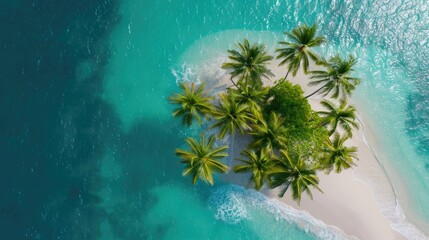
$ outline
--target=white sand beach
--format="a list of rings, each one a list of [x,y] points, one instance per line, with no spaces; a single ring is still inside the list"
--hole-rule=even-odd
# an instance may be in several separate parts
[[[289,190],[283,198],[278,198],[275,190],[264,188],[261,192],[270,197],[275,198],[295,208],[309,212],[311,215],[329,225],[333,225],[339,228],[349,235],[366,240],[377,239],[405,239],[405,237],[391,227],[399,223],[390,212],[391,209],[398,209],[394,191],[384,170],[377,160],[372,150],[377,147],[378,139],[371,129],[371,124],[363,119],[362,109],[358,109],[361,126],[354,134],[352,139],[347,140],[346,145],[358,147],[358,154],[359,160],[353,169],[346,170],[338,174],[333,171],[329,175],[319,172],[320,184],[323,193],[313,190],[313,201],[306,194],[299,205],[293,201]],[[212,79],[208,83],[208,88],[214,93],[232,85],[226,72],[221,73],[219,69],[213,78],[213,72],[204,72],[201,79]],[[234,139],[234,144],[230,143],[230,160],[234,165],[234,159],[240,157],[240,152],[247,144],[249,140],[237,135]],[[296,77],[288,76],[293,83],[301,85],[306,95],[312,93],[317,87],[307,87],[309,76],[299,72]],[[226,180],[239,185],[248,186],[248,176],[231,173],[225,176]],[[285,76],[285,69],[277,66],[279,62],[273,61],[270,68],[277,77],[271,79],[278,79]],[[315,95],[308,100],[314,110],[321,110],[320,96]],[[272,85],[275,83],[267,80],[263,84]]]

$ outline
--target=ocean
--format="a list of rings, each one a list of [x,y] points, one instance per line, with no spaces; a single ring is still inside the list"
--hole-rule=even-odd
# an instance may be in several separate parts
[[[320,53],[354,54],[360,62],[356,68],[362,82],[353,98],[359,109],[364,109],[383,145],[383,151],[378,152],[379,160],[388,169],[393,169],[401,180],[392,180],[400,203],[408,199],[409,206],[404,207],[405,215],[409,211],[423,222],[429,222],[429,94],[429,43],[426,38],[429,27],[429,6],[424,0],[388,1],[314,0],[309,1],[235,0],[216,1],[212,0],[163,0],[159,1],[139,0],[47,0],[41,1],[19,0],[0,0],[0,45],[3,57],[0,61],[0,191],[0,239],[243,239],[349,239],[341,230],[324,224],[308,214],[290,208],[253,191],[217,180],[214,188],[201,183],[192,186],[189,179],[181,177],[182,167],[174,153],[175,148],[184,146],[184,138],[198,135],[198,126],[188,129],[171,116],[172,107],[168,102],[168,96],[178,90],[177,82],[185,80],[199,80],[195,72],[203,67],[205,59],[217,57],[245,37],[273,45],[282,33],[300,24],[318,22],[320,32],[328,37],[331,45],[318,49]],[[413,240],[413,232],[405,232],[406,237]],[[406,193],[398,185],[406,185]]]

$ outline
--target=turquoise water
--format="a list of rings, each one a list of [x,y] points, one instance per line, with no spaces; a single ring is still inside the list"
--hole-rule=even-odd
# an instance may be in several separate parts
[[[429,27],[429,11],[424,1],[333,1],[273,1],[269,0],[181,1],[106,0],[100,1],[48,1],[41,3],[24,1],[2,2],[0,40],[5,56],[0,67],[2,73],[0,107],[0,158],[7,166],[1,169],[0,186],[4,193],[0,200],[0,235],[7,239],[315,239],[341,239],[345,236],[337,229],[328,227],[307,215],[287,208],[255,192],[219,182],[214,188],[199,184],[194,187],[181,175],[182,167],[172,151],[183,145],[184,137],[196,135],[199,129],[187,129],[170,116],[172,108],[166,98],[178,89],[176,82],[187,78],[198,80],[195,69],[212,67],[200,64],[207,58],[214,58],[244,36],[270,44],[276,41],[282,31],[288,30],[302,22],[311,23],[317,20],[321,30],[331,41],[330,47],[321,48],[321,52],[353,53],[358,57],[360,74],[363,80],[354,98],[372,121],[386,149],[380,155],[380,161],[396,170],[406,185],[412,208],[404,208],[418,217],[414,222],[429,223],[429,212],[426,203],[429,198],[429,87],[428,70],[429,46],[426,38]],[[404,233],[412,240],[413,231]]]

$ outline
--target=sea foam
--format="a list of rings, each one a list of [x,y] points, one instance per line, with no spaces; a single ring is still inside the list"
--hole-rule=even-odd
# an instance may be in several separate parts
[[[415,226],[409,222],[407,220],[403,210],[398,200],[398,194],[394,187],[390,176],[386,170],[384,165],[379,159],[373,148],[369,143],[365,134],[365,130],[366,126],[362,116],[358,114],[357,118],[361,126],[362,130],[362,140],[372,153],[377,162],[379,166],[385,174],[389,182],[372,177],[370,187],[377,203],[378,203],[384,216],[390,220],[391,224],[391,228],[398,232],[407,239],[420,240],[424,240],[429,238]],[[391,191],[393,195],[389,193]]]
[[[194,82],[198,84],[200,84],[201,83],[199,75],[195,72],[195,69],[199,68],[197,66],[185,63],[184,62],[181,66],[181,69],[171,69],[171,72],[173,76],[174,76],[176,80],[176,84],[178,84],[182,82]]]
[[[295,209],[275,199],[269,198],[254,190],[231,184],[228,184],[213,190],[209,200],[209,207],[213,212],[216,219],[232,224],[236,224],[242,221],[248,220],[252,220],[252,216],[250,213],[250,209],[259,209],[273,215],[278,222],[285,221],[298,227],[306,232],[314,235],[320,239],[328,239],[332,240],[347,239],[357,239],[356,237],[347,235],[337,227],[325,224],[324,222],[315,218],[307,212],[305,211]]]

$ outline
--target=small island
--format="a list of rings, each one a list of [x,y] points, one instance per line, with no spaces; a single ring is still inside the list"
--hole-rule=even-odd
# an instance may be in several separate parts
[[[328,174],[333,171],[337,173],[354,166],[357,159],[357,148],[343,144],[353,135],[353,131],[359,128],[356,116],[356,108],[348,104],[348,99],[361,81],[357,78],[352,76],[356,60],[353,56],[343,59],[339,54],[329,57],[322,57],[315,53],[313,49],[328,42],[325,36],[317,36],[317,25],[302,25],[285,34],[287,39],[279,42],[279,48],[275,49],[281,66],[285,67],[286,73],[285,77],[278,79],[271,79],[274,75],[268,65],[275,58],[269,55],[264,44],[259,43],[251,44],[246,39],[233,50],[228,50],[229,61],[222,64],[222,68],[229,71],[232,85],[215,96],[208,93],[205,82],[199,85],[192,82],[184,82],[180,84],[181,92],[170,97],[170,102],[179,106],[173,111],[173,116],[181,118],[186,127],[196,123],[203,125],[203,130],[200,135],[200,139],[189,138],[185,139],[189,149],[176,149],[176,154],[181,158],[185,168],[182,175],[191,177],[194,185],[201,179],[213,186],[215,173],[224,174],[231,170],[238,174],[245,173],[250,175],[249,183],[255,190],[259,190],[264,186],[278,190],[279,197],[283,197],[287,190],[291,188],[293,198],[299,205],[304,191],[312,198],[312,189],[320,190],[318,172]],[[228,156],[228,146],[218,143],[227,136],[231,136],[233,140],[248,143],[244,149],[236,149],[242,156],[237,158],[232,168],[221,160]],[[316,91],[304,94],[301,86],[288,81],[288,76],[295,76],[299,70],[309,75],[310,81],[300,83],[318,87]],[[326,110],[322,111],[313,110],[307,99],[315,95],[322,96],[320,104]],[[205,135],[210,130],[215,130],[217,134]],[[318,69],[310,69],[313,64]]]

